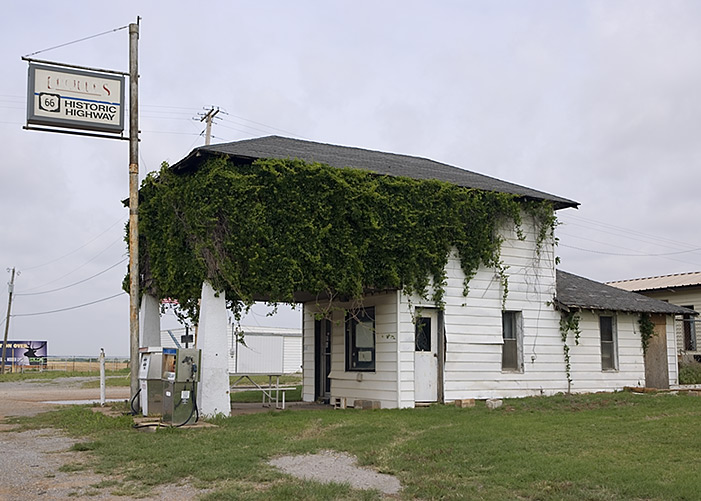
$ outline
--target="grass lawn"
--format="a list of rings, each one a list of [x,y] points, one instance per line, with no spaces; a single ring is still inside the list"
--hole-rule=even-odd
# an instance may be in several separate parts
[[[230,394],[230,398],[231,402],[242,403],[251,403],[262,402],[263,393],[259,390],[253,390],[249,391],[232,391]],[[302,386],[300,385],[293,390],[287,390],[285,393],[286,402],[297,402],[302,400]],[[282,400],[282,394],[280,394],[278,399]],[[273,389],[272,394],[274,398],[275,393]]]
[[[106,372],[105,387],[126,387],[130,386],[130,374],[122,375],[111,375]],[[99,377],[85,382],[80,386],[83,388],[100,388],[100,382]]]
[[[302,383],[302,376],[300,372],[295,374],[291,374],[281,375],[279,378],[279,382],[281,386],[294,386]],[[245,378],[241,379],[239,375],[230,375],[230,384],[233,385],[236,381],[236,386],[250,386],[251,382]],[[250,379],[261,386],[267,386],[269,382],[269,377],[264,375],[250,375]],[[272,378],[272,383],[275,384],[275,378]]]
[[[82,438],[76,449],[91,455],[82,462],[103,473],[121,474],[123,479],[104,488],[114,493],[133,494],[141,487],[174,482],[187,477],[194,486],[213,488],[207,500],[248,499],[378,499],[378,492],[358,491],[342,485],[323,485],[286,476],[266,464],[266,460],[276,455],[313,453],[327,448],[357,455],[359,463],[398,477],[403,486],[402,499],[637,500],[699,499],[701,491],[701,476],[698,469],[701,451],[701,398],[687,395],[618,393],[505,400],[504,407],[490,412],[481,402],[471,410],[439,405],[421,409],[361,411],[347,410],[284,411],[213,419],[216,428],[186,429],[160,429],[156,434],[133,431],[131,416],[108,417],[79,406],[16,421],[32,427],[55,426]]]

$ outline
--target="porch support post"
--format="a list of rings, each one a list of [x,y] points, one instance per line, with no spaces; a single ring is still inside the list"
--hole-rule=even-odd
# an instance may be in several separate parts
[[[216,293],[209,282],[203,282],[198,330],[198,347],[202,350],[199,389],[197,397],[199,410],[202,415],[211,417],[220,414],[230,416],[231,407],[229,393],[228,356],[226,303],[224,292]]]
[[[142,297],[139,318],[140,322],[139,335],[140,333],[139,347],[154,347],[161,346],[160,333],[160,311],[158,299],[152,295],[144,294]]]
[[[397,394],[397,408],[402,408],[401,387],[401,314],[400,310],[401,306],[401,289],[397,289],[396,298],[396,334],[395,338],[396,346],[396,372],[397,386],[396,390]]]

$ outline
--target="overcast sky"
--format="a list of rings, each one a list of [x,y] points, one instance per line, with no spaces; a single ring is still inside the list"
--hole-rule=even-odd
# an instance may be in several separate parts
[[[700,202],[701,168],[701,2],[695,1],[368,1],[122,1],[113,9],[100,2],[67,2],[4,2],[0,26],[0,129],[2,133],[0,266],[18,269],[10,328],[11,340],[49,340],[49,354],[96,355],[103,346],[110,357],[129,353],[128,299],[125,295],[61,313],[35,314],[87,304],[118,294],[127,264],[123,232],[128,213],[120,201],[128,197],[128,142],[25,130],[27,67],[21,56],[125,26],[141,15],[140,60],[140,177],[166,161],[175,162],[204,142],[199,114],[212,105],[223,110],[213,128],[213,144],[273,134],[426,157],[579,201],[580,209],[559,211],[560,268],[595,280],[604,281],[701,270]],[[108,69],[128,71],[128,29],[36,54],[34,58]],[[289,311],[270,319],[260,310],[243,321],[252,325],[300,325],[299,314]],[[0,291],[0,309],[4,318],[8,295],[4,285]],[[163,327],[177,327],[173,316],[164,317]]]

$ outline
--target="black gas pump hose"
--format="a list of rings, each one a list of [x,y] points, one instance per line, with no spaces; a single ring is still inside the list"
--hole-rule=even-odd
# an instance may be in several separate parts
[[[134,404],[135,400],[139,395],[141,392],[141,388],[139,388],[137,392],[135,394],[130,401],[131,416],[132,415],[133,416],[138,414],[138,411],[134,408]]]

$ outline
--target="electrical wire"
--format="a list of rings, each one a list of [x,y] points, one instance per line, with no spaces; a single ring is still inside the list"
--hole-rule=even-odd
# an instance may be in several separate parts
[[[45,286],[56,282],[74,273],[96,259],[101,255],[108,250],[114,245],[119,242],[123,241],[123,237],[120,236],[119,238],[111,243],[105,248],[92,258],[87,261],[81,265],[69,272],[59,277],[40,286],[34,287],[26,290],[31,291],[41,288]]]
[[[242,127],[246,127],[247,129],[251,129],[252,131],[259,132],[266,134],[270,133],[269,132],[255,127],[248,126],[244,124],[236,124]],[[221,124],[218,124],[218,126],[227,129],[233,130],[244,133],[250,133],[249,131]]]
[[[77,252],[96,240],[100,237],[106,233],[111,229],[117,224],[121,222],[126,223],[126,220],[122,217],[121,217],[113,223],[105,230],[89,241],[77,248],[59,257],[42,264],[30,267],[24,267],[23,269],[25,272],[43,267],[56,262]]]
[[[123,258],[123,259],[107,268],[89,277],[74,283],[58,288],[46,291],[37,292],[29,293],[16,293],[15,296],[28,296],[45,294],[60,291],[88,281],[98,276],[103,274],[128,260],[128,258]]]
[[[663,253],[617,253],[593,250],[594,249],[587,249],[573,246],[565,244],[559,243],[559,246],[571,248],[584,251],[602,254],[618,256],[631,257],[661,257],[670,256],[701,251],[701,248],[692,249],[673,252]],[[603,242],[595,242],[600,243],[604,244]],[[606,245],[610,246],[609,244],[605,244]]]
[[[637,254],[611,253],[604,251],[600,251],[589,249],[581,248],[560,243],[559,246],[564,247],[568,247],[573,249],[597,254],[606,255],[616,256],[621,257],[655,257],[655,255]],[[663,255],[659,255],[664,259],[679,262],[679,263],[690,264],[696,266],[701,266],[701,262],[678,259]]]
[[[698,247],[698,245],[672,240],[668,238],[641,232],[599,221],[572,214],[567,214],[564,218],[560,218],[561,222],[567,225],[571,224],[594,230],[595,231],[620,237],[622,232],[631,236],[626,238],[633,240],[675,249],[680,246],[689,247]],[[574,221],[568,222],[569,218]]]
[[[36,316],[56,313],[68,311],[81,308],[92,305],[112,299],[127,293],[123,291],[119,293],[105,298],[104,298],[90,302],[79,305],[53,310],[41,312],[25,313],[19,314],[15,314],[9,315],[12,317],[21,317]]]
[[[30,57],[45,52],[77,43],[85,41],[125,29],[126,29],[130,26],[126,25],[121,27],[110,30],[76,40],[51,47],[28,54],[22,57]]]
[[[219,110],[224,114],[233,117],[265,127],[269,129],[274,130],[288,134],[293,135],[291,136],[307,139],[302,136],[293,132],[283,129],[275,127],[240,116],[235,115],[228,112],[224,110]],[[222,119],[226,121],[228,119]],[[233,123],[237,123],[232,121],[231,121]],[[244,125],[243,123],[239,125]]]

